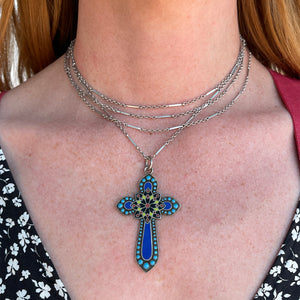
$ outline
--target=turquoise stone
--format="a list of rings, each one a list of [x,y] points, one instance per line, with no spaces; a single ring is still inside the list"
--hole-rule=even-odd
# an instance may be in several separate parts
[[[152,267],[153,266],[155,265],[155,261],[153,260],[152,259],[150,263]]]
[[[141,267],[143,271],[147,272],[153,268],[158,259],[158,247],[156,225],[156,220],[160,219],[162,215],[173,215],[180,207],[179,203],[171,197],[166,197],[162,198],[159,193],[156,192],[157,188],[157,182],[151,174],[148,174],[142,178],[139,184],[139,191],[134,198],[129,196],[124,197],[117,203],[117,207],[122,214],[127,215],[134,215],[140,222],[137,241],[135,254],[137,263]]]

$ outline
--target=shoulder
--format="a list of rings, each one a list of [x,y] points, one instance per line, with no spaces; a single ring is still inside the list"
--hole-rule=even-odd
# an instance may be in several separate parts
[[[66,96],[72,88],[64,72],[63,63],[61,58],[24,83],[17,87],[5,93],[0,102],[0,144],[7,152],[11,152],[15,151],[22,152],[28,147],[32,147],[37,139],[42,137],[45,138],[45,128],[50,128],[54,125],[58,126],[69,119],[70,111],[73,112],[71,106],[65,102],[73,100]],[[68,107],[69,111],[65,108]]]
[[[63,97],[62,91],[63,91],[62,87],[68,80],[64,73],[61,58],[31,78],[26,82],[15,88],[5,93],[0,103],[0,122],[11,120],[24,120],[24,117],[33,119],[36,118],[39,113],[47,107],[51,109],[50,105],[54,103],[53,99],[58,99]]]
[[[63,56],[24,83],[13,89],[5,93],[0,102],[0,143],[6,129],[15,130],[18,132],[22,132],[26,130],[26,132],[39,130],[43,128],[55,125],[58,126],[62,124],[66,124],[72,122],[76,116],[78,111],[78,105],[82,103],[77,101],[77,95],[75,90],[71,85],[67,76],[64,71]]]

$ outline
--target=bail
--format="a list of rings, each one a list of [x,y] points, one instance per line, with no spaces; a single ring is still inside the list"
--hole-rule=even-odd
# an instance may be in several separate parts
[[[146,175],[151,174],[152,174],[153,170],[153,157],[149,156],[145,157],[145,166],[144,171]]]

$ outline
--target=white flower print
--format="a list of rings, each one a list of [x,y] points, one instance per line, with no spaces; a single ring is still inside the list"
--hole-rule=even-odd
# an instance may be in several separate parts
[[[282,291],[277,294],[276,288],[273,293],[274,298],[272,299],[275,300],[283,300],[284,297],[286,299],[291,297],[291,295],[289,294],[283,294],[283,291]]]
[[[19,248],[18,244],[14,243],[11,247],[10,245],[10,250],[12,255],[15,256],[19,255],[18,254]]]
[[[26,252],[27,244],[31,243],[30,242],[29,237],[29,235],[23,228],[19,234],[18,232],[18,239],[20,240],[20,244],[23,248],[24,253]]]
[[[24,289],[20,290],[15,294],[18,296],[16,300],[26,300],[30,299],[30,295],[28,295],[26,290]]]
[[[8,261],[7,272],[8,273],[5,278],[6,280],[9,276],[14,275],[17,273],[15,272],[19,270],[19,264],[17,259],[12,259],[12,258]]]
[[[5,155],[4,157],[3,151],[4,150],[0,149],[0,161],[4,161],[5,159]]]
[[[58,278],[55,282],[54,286],[60,296],[65,298],[66,300],[67,298],[67,292],[61,280],[59,279]]]
[[[288,270],[289,272],[294,273],[296,272],[298,268],[298,264],[297,262],[292,260],[288,260],[285,264],[285,266]]]
[[[1,277],[0,279],[0,294],[4,294],[4,293],[6,289],[6,285],[2,283],[4,282],[3,281]]]
[[[274,296],[274,300],[282,300],[282,290],[281,292],[277,294],[276,289],[273,294]]]
[[[36,287],[37,287],[36,291],[39,295],[41,299],[45,299],[50,297],[50,295],[49,291],[51,290],[50,286],[46,284],[43,282],[37,282],[36,280],[32,280]]]
[[[281,272],[281,266],[276,266],[272,267],[272,269],[270,270],[270,274],[274,276],[275,277],[277,277]]]
[[[0,197],[0,206],[6,207],[4,206],[6,206],[6,202],[4,202],[8,200],[8,198],[6,197]]]
[[[293,240],[298,242],[300,241],[300,237],[299,226],[296,226],[296,228],[292,230],[292,238]]]
[[[10,218],[8,218],[4,221],[6,221],[6,226],[8,226],[9,228],[13,228],[11,227],[15,226],[15,222]]]
[[[294,281],[291,285],[294,285],[296,283],[298,285],[300,285],[300,273],[297,273],[299,274],[295,276]]]
[[[0,175],[5,173],[6,172],[10,171],[9,170],[5,168],[3,164],[1,164],[0,167]]]
[[[40,238],[36,235],[33,235],[31,236],[32,244],[37,245],[39,245],[41,242]]]
[[[15,190],[15,185],[12,183],[8,183],[10,184],[5,185],[2,189],[3,194],[10,194],[14,192]]]
[[[22,278],[21,276],[20,281],[23,281],[24,279],[28,279],[30,274],[29,270],[22,270],[21,275],[22,273]]]
[[[14,181],[11,173],[5,161],[5,158],[0,147],[0,162],[0,249],[3,256],[2,262],[0,262],[0,274],[5,274],[0,277],[0,299],[22,300],[45,299],[43,300],[56,299],[68,300],[70,298],[63,284],[59,278],[48,254],[44,249],[41,241],[35,230],[34,226],[30,221],[30,216],[23,202],[22,198]]]
[[[259,289],[255,297],[256,299],[258,296],[269,297],[270,295],[270,291],[272,291],[272,286],[266,283],[263,283]]]
[[[18,223],[20,226],[21,227],[27,226],[26,225],[29,219],[29,214],[26,212],[25,212],[19,217],[18,222]]]
[[[22,200],[16,197],[12,199],[12,203],[13,203],[15,207],[21,207],[22,203],[21,205]]]
[[[300,219],[300,209],[298,208],[297,207],[296,212],[293,219],[295,223],[299,223]]]
[[[45,263],[41,264],[43,265],[46,276],[50,278],[53,276],[52,273],[54,270],[51,266],[49,266]]]

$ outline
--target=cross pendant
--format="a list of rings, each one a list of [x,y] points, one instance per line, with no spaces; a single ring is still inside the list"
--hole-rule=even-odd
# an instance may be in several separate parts
[[[122,214],[129,215],[134,214],[136,219],[140,219],[140,223],[136,248],[136,259],[139,266],[146,272],[152,269],[155,265],[158,259],[158,244],[155,220],[160,219],[162,215],[172,215],[178,210],[180,206],[178,202],[171,197],[165,197],[161,199],[160,194],[156,192],[157,188],[157,182],[152,175],[148,174],[140,180],[139,188],[140,192],[136,194],[135,199],[129,196],[125,197],[118,202],[117,207]]]

